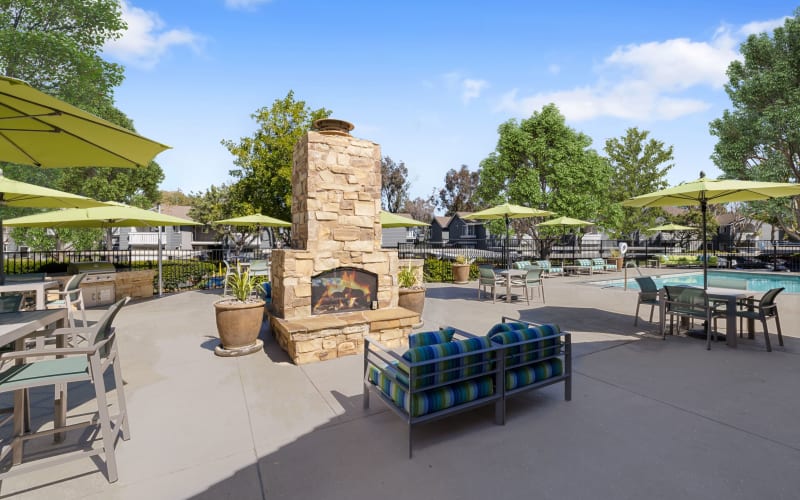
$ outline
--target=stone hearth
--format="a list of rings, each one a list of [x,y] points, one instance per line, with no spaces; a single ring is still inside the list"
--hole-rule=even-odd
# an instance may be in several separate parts
[[[347,122],[329,120],[317,126],[320,131],[309,131],[295,146],[293,155],[292,250],[274,250],[272,256],[272,312],[270,319],[272,330],[279,343],[290,355],[295,363],[303,363],[363,352],[363,337],[368,334],[395,347],[405,344],[412,325],[419,323],[419,315],[398,306],[399,289],[397,279],[399,264],[397,251],[381,249],[381,229],[379,217],[381,206],[380,148],[378,144],[350,136]],[[377,276],[377,299],[370,306],[375,310],[312,315],[312,277],[339,268],[353,268],[362,269]]]

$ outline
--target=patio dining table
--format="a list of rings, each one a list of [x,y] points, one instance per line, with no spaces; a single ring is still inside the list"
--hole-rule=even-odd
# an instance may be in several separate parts
[[[748,290],[717,287],[708,287],[706,291],[709,300],[725,303],[726,331],[726,344],[730,347],[737,348],[736,321],[737,317],[736,313],[738,301],[742,299],[754,299],[754,293]],[[661,332],[666,326],[666,312],[665,308],[666,296],[663,286],[659,291],[660,315],[660,322]],[[749,337],[753,338],[754,322],[752,319],[748,319],[748,329]]]
[[[527,274],[527,270],[523,269],[505,269],[497,273],[505,277],[507,290],[506,297],[506,302],[511,302],[511,282],[513,278],[520,277],[524,278]]]
[[[0,293],[8,293],[32,291],[36,292],[36,310],[42,310],[46,308],[46,291],[53,288],[59,289],[59,282],[55,280],[39,281],[21,281],[15,282],[10,276],[4,285],[0,285]]]
[[[67,315],[67,309],[57,309],[13,312],[0,314],[0,345],[13,344],[15,350],[23,350],[25,338],[40,329],[55,324],[60,327],[64,325]],[[23,411],[25,404],[25,390],[18,390],[14,392],[13,413],[13,437],[21,436],[24,432]],[[55,426],[64,426],[66,419],[67,394],[66,387],[59,388],[59,397],[54,401],[57,409]],[[14,464],[20,464],[22,456],[21,442],[15,442],[12,459]],[[63,338],[57,340],[59,347],[63,347]],[[22,363],[22,360],[17,360],[17,363]],[[56,438],[61,438],[57,433]]]

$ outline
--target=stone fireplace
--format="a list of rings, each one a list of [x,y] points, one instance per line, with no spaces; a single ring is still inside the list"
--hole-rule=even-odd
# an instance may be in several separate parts
[[[294,147],[292,178],[292,249],[272,251],[272,300],[270,320],[272,331],[279,343],[297,364],[363,352],[364,336],[368,334],[391,347],[405,344],[412,325],[419,323],[419,315],[398,306],[399,287],[397,281],[399,266],[397,251],[381,249],[381,189],[380,148],[378,144],[351,136],[352,124],[331,119],[315,122],[316,131],[309,131]]]

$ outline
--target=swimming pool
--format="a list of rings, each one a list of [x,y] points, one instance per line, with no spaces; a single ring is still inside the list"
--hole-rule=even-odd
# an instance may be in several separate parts
[[[708,285],[714,287],[735,288],[763,292],[773,288],[784,287],[784,293],[800,293],[800,276],[781,273],[753,273],[747,272],[713,271],[709,270],[708,275]],[[680,285],[703,286],[703,272],[691,272],[657,276],[651,276],[659,287],[666,285]],[[617,287],[624,287],[624,279],[620,279],[592,283],[597,285]],[[634,278],[629,278],[627,286],[630,289],[639,290],[638,285]]]

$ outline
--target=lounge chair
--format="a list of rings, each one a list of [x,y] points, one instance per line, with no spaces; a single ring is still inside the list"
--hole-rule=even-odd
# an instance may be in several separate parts
[[[535,263],[537,267],[541,268],[543,271],[543,276],[546,277],[557,274],[563,275],[564,271],[562,267],[552,266],[549,260],[537,260]]]
[[[593,272],[598,272],[603,273],[611,271],[616,271],[616,265],[608,265],[603,258],[591,258]]]
[[[575,269],[576,273],[584,272],[590,275],[594,273],[594,267],[592,261],[589,259],[576,259],[575,264],[571,268]]]

